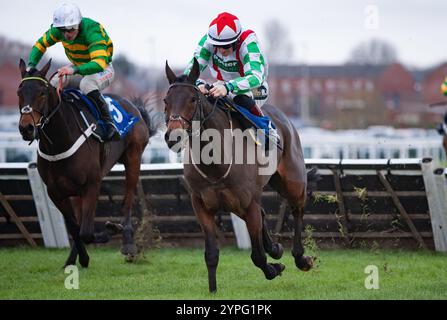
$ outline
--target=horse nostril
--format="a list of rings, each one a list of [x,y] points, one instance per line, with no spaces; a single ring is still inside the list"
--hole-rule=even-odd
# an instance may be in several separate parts
[[[35,129],[33,125],[32,124],[28,124],[26,127],[26,132],[30,134],[31,134],[33,133]]]

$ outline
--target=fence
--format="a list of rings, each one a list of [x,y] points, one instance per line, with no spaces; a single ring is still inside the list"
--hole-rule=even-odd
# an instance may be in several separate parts
[[[391,241],[393,246],[400,246],[405,242],[417,247],[434,248],[439,251],[447,251],[447,214],[446,203],[447,191],[444,170],[435,167],[430,159],[384,160],[316,160],[308,159],[305,165],[317,167],[322,178],[318,183],[318,189],[306,206],[304,223],[309,226],[314,238],[348,246],[359,246],[364,241]],[[0,245],[14,245],[25,242],[33,246],[43,243],[48,246],[65,247],[68,243],[60,215],[53,210],[35,173],[35,164],[3,164],[0,168]],[[149,211],[152,227],[161,238],[162,243],[173,245],[202,241],[202,233],[192,209],[181,164],[142,165],[138,201],[134,211],[135,223],[139,223],[143,210]],[[120,222],[119,209],[125,189],[123,167],[117,164],[103,182],[97,210],[96,227],[103,228],[105,220]],[[272,190],[267,187],[263,194],[262,206],[266,209],[268,225],[276,237],[285,240],[292,238],[292,223],[287,204]],[[220,213],[216,219],[220,240],[229,242],[242,239],[235,239],[234,230],[240,230],[240,225],[232,223],[232,218],[226,213]]]

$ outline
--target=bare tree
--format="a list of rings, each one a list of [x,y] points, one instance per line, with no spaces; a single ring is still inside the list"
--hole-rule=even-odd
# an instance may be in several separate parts
[[[361,43],[355,47],[352,51],[349,59],[347,64],[370,65],[383,65],[390,64],[397,61],[397,53],[395,48],[389,43],[383,40],[379,39],[373,39]]]
[[[267,58],[270,64],[284,64],[290,61],[290,60],[293,55],[293,47],[292,43],[288,39],[289,32],[277,19],[273,19],[268,21],[264,28],[266,40],[266,50]]]
[[[10,61],[15,63],[18,62],[19,58],[23,58],[26,59],[29,53],[31,46],[15,41],[9,39],[4,36],[0,35],[0,64],[6,61]]]

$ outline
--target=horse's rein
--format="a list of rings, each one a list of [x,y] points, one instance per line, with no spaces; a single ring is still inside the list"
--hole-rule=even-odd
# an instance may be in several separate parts
[[[202,129],[206,121],[211,118],[216,109],[217,105],[218,99],[216,99],[213,105],[213,109],[202,119],[203,109],[202,103],[199,94],[198,99],[194,113],[190,120],[186,119],[180,115],[172,115],[169,117],[169,121],[179,121],[183,120],[189,124],[190,126],[196,115],[199,109],[200,115],[200,128]],[[229,174],[233,165],[233,158],[231,158],[231,162],[223,176],[216,180],[211,180],[206,173],[203,172],[194,161],[192,152],[190,154],[191,158],[191,162],[194,167],[199,174],[207,181],[212,184],[217,184],[223,181]],[[193,87],[197,93],[200,92],[198,88],[192,84],[186,83],[173,83],[169,88],[169,89],[175,86],[184,86]],[[233,123],[231,118],[231,114],[229,109],[227,109],[227,114],[229,122],[231,135],[233,140]],[[192,135],[192,127],[190,130]]]
[[[195,119],[198,112],[199,112],[200,129],[202,129],[207,120],[209,120],[213,114],[217,106],[218,98],[215,102],[211,111],[205,116],[203,109],[202,100],[199,94],[200,92],[197,86],[187,83],[174,83],[169,87],[168,92],[172,87],[181,86],[192,87],[197,94],[197,101],[195,109],[191,119],[187,119],[179,114],[172,115],[167,119],[167,123],[170,121],[181,121],[182,129],[186,130],[190,134],[192,134],[192,123]],[[190,129],[185,129],[183,125],[185,123],[189,124]]]

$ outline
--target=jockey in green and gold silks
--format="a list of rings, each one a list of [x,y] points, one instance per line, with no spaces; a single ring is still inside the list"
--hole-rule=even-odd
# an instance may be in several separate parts
[[[36,42],[31,51],[29,58],[28,67],[35,68],[48,48],[57,43],[61,42],[65,50],[66,55],[72,64],[63,67],[58,70],[58,77],[54,77],[51,82],[52,86],[57,86],[60,77],[65,79],[64,85],[73,85],[82,78],[79,84],[80,90],[94,101],[97,105],[103,119],[108,125],[108,129],[107,140],[119,140],[119,133],[113,123],[107,104],[104,100],[100,92],[106,88],[112,83],[115,73],[112,64],[113,48],[113,44],[103,26],[99,23],[89,18],[82,17],[80,10],[75,4],[62,4],[55,11],[53,17],[53,23],[48,31]]]

